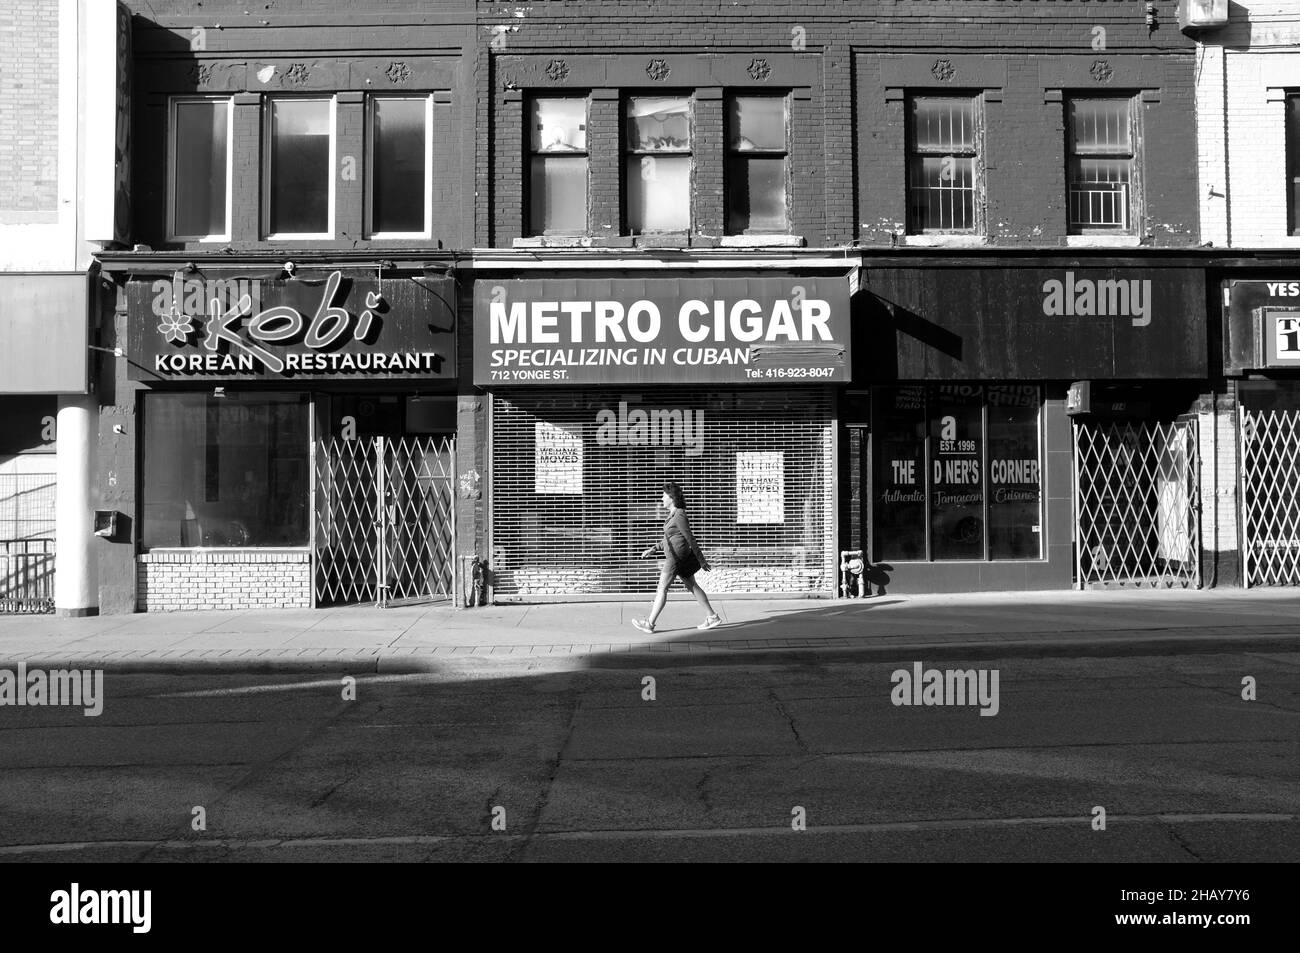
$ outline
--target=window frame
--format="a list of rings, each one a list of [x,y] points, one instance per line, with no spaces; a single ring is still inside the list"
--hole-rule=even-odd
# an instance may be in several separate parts
[[[434,96],[432,92],[403,94],[367,94],[365,104],[365,197],[364,233],[368,239],[383,241],[388,240],[427,240],[432,238],[433,172],[433,140]],[[422,101],[424,105],[424,176],[423,229],[415,232],[383,232],[375,230],[373,218],[375,204],[374,199],[374,189],[376,174],[378,170],[374,157],[375,139],[374,133],[375,105],[378,101]]]
[[[180,95],[169,97],[168,107],[167,160],[167,205],[166,237],[169,242],[230,242],[232,235],[233,200],[233,178],[234,96]],[[226,107],[226,155],[225,160],[226,182],[224,211],[226,228],[223,234],[195,235],[182,234],[176,229],[177,167],[178,106],[185,103],[224,103]]]
[[[986,232],[986,178],[984,165],[985,141],[984,97],[982,91],[924,90],[910,93],[904,98],[905,154],[904,159],[906,236],[959,237],[984,236]],[[953,229],[919,227],[914,218],[912,201],[913,185],[913,158],[934,157],[972,158],[973,225],[969,228]],[[914,105],[919,101],[955,100],[970,101],[974,131],[970,151],[946,149],[922,151],[917,145],[913,119]]]
[[[591,234],[591,170],[592,166],[591,133],[591,96],[590,92],[572,93],[556,90],[529,95],[525,98],[523,113],[523,149],[525,158],[523,172],[523,235],[532,238],[548,238],[581,237]],[[580,230],[542,230],[532,220],[532,168],[535,159],[552,155],[573,158],[581,157],[586,160],[586,167],[584,187],[584,227]],[[584,150],[555,153],[534,150],[532,143],[533,108],[536,103],[544,100],[581,100],[584,107],[584,123],[586,135],[586,146]]]
[[[1284,181],[1287,203],[1287,236],[1292,237],[1300,237],[1300,177],[1300,90],[1293,89],[1287,91],[1284,98],[1284,142],[1286,175]]]
[[[620,134],[619,139],[620,184],[622,235],[637,238],[693,234],[696,222],[694,205],[697,138],[695,89],[685,91],[653,90],[644,91],[634,90],[624,92],[619,103]],[[659,231],[633,231],[629,210],[630,188],[628,172],[628,159],[634,156],[687,157],[689,161],[686,192],[687,220],[684,228]],[[674,151],[653,151],[633,148],[628,136],[629,110],[630,104],[637,99],[663,99],[684,98],[687,102],[690,149]]]
[[[724,95],[723,112],[724,235],[787,235],[793,233],[792,196],[793,183],[791,171],[792,113],[790,91],[777,93],[744,89],[729,91]],[[784,176],[784,226],[776,229],[762,229],[748,228],[734,232],[730,226],[730,216],[732,189],[739,184],[732,170],[736,163],[750,157],[782,159]],[[742,99],[757,99],[778,100],[782,103],[785,123],[784,148],[780,150],[767,149],[739,150],[732,148],[732,105]]]
[[[871,386],[870,432],[866,495],[870,503],[867,515],[869,526],[864,541],[870,560],[915,565],[1001,565],[1013,563],[1042,563],[1048,559],[1047,443],[1046,387],[1042,381],[999,382],[989,381],[970,382],[925,380],[921,381],[901,381]],[[980,421],[980,454],[982,509],[982,556],[977,559],[934,558],[934,543],[932,427],[937,418],[933,413],[934,395],[938,388],[945,386],[961,386],[968,383],[981,388]],[[1036,388],[1035,429],[1037,442],[1038,504],[1038,556],[993,557],[990,530],[991,481],[989,439],[990,410],[989,387],[1022,386]],[[880,420],[881,395],[889,390],[919,385],[924,389],[923,431],[920,439],[922,450],[922,485],[924,496],[923,556],[911,559],[880,552],[878,544],[877,499],[881,425]]]
[[[316,94],[267,95],[262,98],[262,169],[261,206],[264,239],[268,241],[330,241],[336,238],[337,224],[338,99],[335,93],[324,95]],[[271,217],[273,134],[273,104],[284,101],[303,102],[329,102],[329,137],[328,224],[326,233],[276,233],[271,231]]]
[[[1138,236],[1143,214],[1142,161],[1142,143],[1138,97],[1131,95],[1099,95],[1088,93],[1064,96],[1063,109],[1063,123],[1065,135],[1065,194],[1066,234],[1070,236]],[[1072,221],[1072,166],[1076,160],[1086,158],[1114,159],[1126,157],[1130,164],[1126,214],[1127,225],[1123,227],[1088,225],[1078,225]],[[1072,103],[1085,102],[1126,102],[1128,106],[1129,153],[1113,152],[1076,153],[1074,127],[1070,114]]]

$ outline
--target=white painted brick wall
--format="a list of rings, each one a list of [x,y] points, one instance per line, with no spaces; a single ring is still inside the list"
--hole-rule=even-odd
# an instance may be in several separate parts
[[[146,611],[228,610],[256,608],[311,608],[311,566],[307,553],[220,553],[194,551],[186,552],[152,553],[140,559],[137,565],[138,605]]]
[[[1300,247],[1300,236],[1287,235],[1287,196],[1284,91],[1300,88],[1300,0],[1243,0],[1232,4],[1230,26],[1202,35],[1203,45],[1198,52],[1197,109],[1202,237],[1220,247]]]

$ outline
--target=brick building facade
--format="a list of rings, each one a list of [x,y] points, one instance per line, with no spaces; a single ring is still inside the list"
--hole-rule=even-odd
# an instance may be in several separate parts
[[[657,571],[634,556],[657,532],[657,484],[677,477],[696,504],[716,569],[700,578],[712,592],[834,595],[856,550],[872,586],[898,591],[1063,588],[1076,584],[1198,585],[1208,581],[1203,461],[1220,367],[1211,253],[1202,249],[1197,149],[1197,42],[1177,30],[1172,3],[1041,0],[880,0],[863,3],[657,3],[545,0],[526,5],[462,2],[337,6],[279,2],[246,12],[241,4],[135,3],[135,247],[105,250],[104,347],[123,346],[129,360],[105,363],[100,484],[125,526],[101,560],[104,611],[239,606],[257,594],[293,606],[393,597],[410,571],[411,540],[362,539],[354,524],[454,519],[455,556],[483,556],[495,598],[567,598],[647,591]],[[373,296],[384,328],[454,332],[434,373],[375,373],[373,359],[304,361],[309,320],[336,305],[360,331]],[[362,505],[336,488],[380,479],[427,487],[450,475],[449,495]],[[245,355],[251,326],[265,330],[264,354],[299,349],[289,370],[189,360]],[[234,427],[253,421],[295,449],[254,461]],[[192,144],[205,170],[225,169],[225,192],[184,197]],[[408,353],[434,345],[359,336],[329,354]],[[455,451],[418,443],[419,473],[382,446],[455,436]],[[203,456],[202,466],[169,468],[154,440]],[[304,326],[282,337],[258,309],[296,311]],[[235,512],[251,496],[274,501],[255,518]],[[373,466],[351,445],[382,438]],[[260,298],[239,309],[240,282],[255,282]],[[310,225],[277,230],[280,208]],[[423,157],[398,133],[422,129]],[[424,194],[419,215],[393,196]],[[391,154],[381,111],[397,119]],[[457,563],[442,587],[465,585]]]
[[[1293,463],[1300,401],[1286,334],[1294,328],[1300,240],[1296,214],[1300,197],[1300,103],[1296,78],[1300,60],[1300,3],[1290,0],[1219,5],[1218,19],[1193,31],[1198,42],[1197,111],[1199,171],[1198,184],[1203,240],[1215,250],[1208,282],[1217,295],[1210,318],[1220,340],[1222,377],[1217,383],[1214,419],[1203,424],[1216,449],[1210,478],[1217,488],[1205,498],[1206,527],[1216,535],[1205,544],[1222,554],[1220,583],[1254,585],[1300,585],[1296,534],[1300,513]]]

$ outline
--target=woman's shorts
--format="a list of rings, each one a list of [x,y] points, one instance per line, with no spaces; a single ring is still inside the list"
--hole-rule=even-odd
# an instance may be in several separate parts
[[[669,556],[668,566],[669,572],[685,581],[690,579],[701,570],[700,563],[693,553],[680,558]]]

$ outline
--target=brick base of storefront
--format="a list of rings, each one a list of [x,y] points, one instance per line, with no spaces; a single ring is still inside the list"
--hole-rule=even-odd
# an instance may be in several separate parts
[[[304,550],[243,551],[235,550],[210,551],[188,550],[174,552],[156,551],[140,556],[137,565],[137,606],[140,611],[167,611],[286,608],[311,608],[312,586],[310,553]]]

